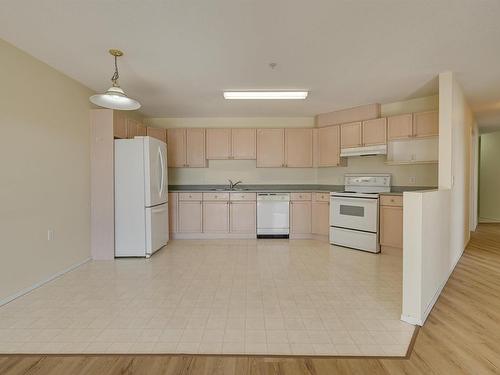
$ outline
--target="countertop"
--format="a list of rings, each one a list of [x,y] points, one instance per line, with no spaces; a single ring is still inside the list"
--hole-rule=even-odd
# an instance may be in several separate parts
[[[288,184],[284,185],[272,184],[261,184],[257,185],[238,185],[236,192],[297,192],[337,192],[344,191],[344,185],[324,185],[302,184]],[[169,191],[174,192],[190,192],[213,191],[217,189],[223,189],[227,188],[227,185],[210,185],[169,185]],[[435,189],[435,187],[421,186],[391,186],[391,192],[382,193],[388,195],[401,195],[406,191],[426,190]]]

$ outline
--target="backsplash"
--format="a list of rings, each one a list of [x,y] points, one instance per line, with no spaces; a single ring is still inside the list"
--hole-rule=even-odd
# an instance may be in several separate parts
[[[240,180],[247,184],[325,184],[334,185],[343,184],[343,177],[345,173],[390,173],[392,177],[392,184],[399,186],[437,186],[438,180],[438,164],[400,165],[394,166],[385,164],[385,156],[371,156],[369,157],[357,157],[349,158],[346,167],[312,168],[256,168],[256,160],[241,161],[237,160],[210,160],[207,168],[169,168],[169,184],[173,185],[196,184],[225,184],[229,178],[234,181]]]

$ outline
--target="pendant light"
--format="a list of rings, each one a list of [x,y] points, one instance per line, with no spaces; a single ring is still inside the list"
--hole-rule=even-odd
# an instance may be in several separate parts
[[[114,58],[115,71],[111,79],[113,85],[103,94],[98,94],[94,95],[89,98],[90,102],[101,107],[118,110],[135,110],[140,108],[141,104],[137,101],[128,97],[118,83],[119,76],[117,62],[117,58],[123,56],[123,52],[116,49],[110,49],[109,52]]]

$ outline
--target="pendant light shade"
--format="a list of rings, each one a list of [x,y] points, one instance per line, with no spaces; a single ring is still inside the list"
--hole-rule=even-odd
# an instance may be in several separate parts
[[[123,51],[112,49],[108,51],[115,58],[115,72],[111,79],[113,85],[103,94],[98,94],[94,95],[89,98],[90,102],[98,106],[111,109],[120,110],[135,110],[140,108],[141,104],[137,101],[128,97],[118,83],[119,74],[117,64],[117,58],[123,55]]]

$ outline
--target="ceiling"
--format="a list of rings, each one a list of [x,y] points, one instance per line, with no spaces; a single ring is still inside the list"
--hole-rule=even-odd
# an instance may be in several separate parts
[[[437,93],[437,73],[449,70],[454,71],[474,108],[495,107],[492,113],[479,118],[483,125],[500,125],[500,1],[496,0],[307,0],[142,0],[90,0],[82,1],[46,0],[2,0],[0,7],[0,37],[97,91],[103,91],[109,86],[113,68],[108,48],[124,49],[125,55],[119,62],[122,86],[128,94],[142,102],[144,114],[154,117],[311,116],[322,112],[376,102],[384,103]],[[310,97],[303,101],[225,101],[222,96],[223,89],[309,89]],[[277,63],[275,70],[268,67],[271,62]]]

